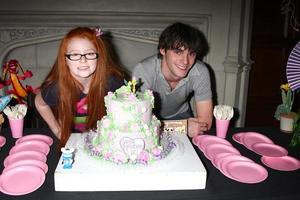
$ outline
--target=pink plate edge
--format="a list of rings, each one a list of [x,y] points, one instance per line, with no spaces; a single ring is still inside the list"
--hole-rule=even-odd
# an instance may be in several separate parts
[[[24,195],[30,193],[34,191],[40,187],[41,187],[45,180],[46,176],[43,170],[40,168],[36,166],[19,166],[19,167],[13,168],[9,170],[7,170],[4,174],[3,172],[0,178],[0,191],[6,194],[13,195]],[[30,189],[26,191],[20,192],[15,192],[9,191],[5,189],[2,187],[2,183],[4,178],[2,177],[8,176],[6,175],[12,173],[11,171],[17,170],[18,168],[22,168],[21,167],[30,168],[38,171],[39,174],[40,172],[41,177],[39,183],[35,185],[35,186]]]

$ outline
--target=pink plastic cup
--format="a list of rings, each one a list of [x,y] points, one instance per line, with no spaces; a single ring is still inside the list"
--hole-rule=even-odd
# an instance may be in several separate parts
[[[231,120],[220,120],[216,119],[216,135],[221,138],[226,138],[227,133],[230,121]]]
[[[8,118],[12,136],[14,138],[19,138],[23,136],[24,119],[25,118],[20,119]]]

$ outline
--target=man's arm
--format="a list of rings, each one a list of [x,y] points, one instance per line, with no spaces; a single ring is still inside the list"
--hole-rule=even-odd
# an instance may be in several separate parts
[[[203,134],[205,130],[206,131],[210,129],[212,125],[213,113],[212,108],[213,110],[213,104],[211,98],[210,100],[200,101],[196,102],[196,115],[198,115],[194,118],[189,118],[188,121],[188,135],[191,137],[193,137],[199,134]]]
[[[207,125],[208,130],[210,129],[212,125],[213,113],[213,104],[211,99],[209,100],[196,102],[196,108],[197,118],[199,122],[205,122]]]

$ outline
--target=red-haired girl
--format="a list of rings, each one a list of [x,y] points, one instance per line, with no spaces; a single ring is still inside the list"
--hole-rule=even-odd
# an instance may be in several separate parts
[[[42,117],[46,122],[51,130],[60,140],[61,145],[65,144],[69,137],[71,132],[82,132],[96,127],[96,122],[105,115],[104,98],[108,91],[113,91],[120,87],[123,83],[124,75],[120,68],[112,60],[108,51],[108,47],[106,42],[103,38],[99,29],[93,29],[85,27],[79,27],[70,31],[63,39],[60,45],[56,61],[50,72],[47,76],[41,87],[41,91],[36,95],[35,102],[36,107]]]

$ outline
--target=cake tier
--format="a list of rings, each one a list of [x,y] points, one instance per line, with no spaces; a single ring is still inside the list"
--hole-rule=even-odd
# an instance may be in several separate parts
[[[149,101],[131,102],[123,102],[114,100],[107,102],[107,114],[110,119],[117,122],[121,126],[128,124],[136,123],[136,122],[141,120],[143,123],[148,124],[150,123],[152,114],[152,109]]]
[[[138,162],[143,163],[148,163],[157,160],[161,158],[163,149],[160,144],[160,129],[159,127],[160,123],[155,117],[150,126],[143,124],[136,124],[122,129],[116,128],[113,122],[105,117],[100,121],[98,128],[96,136],[92,138],[91,143],[97,155],[103,157],[108,160],[118,163],[134,163]]]
[[[120,127],[124,126],[128,124],[136,124],[141,122],[145,124],[150,125],[152,118],[152,113],[153,103],[154,99],[151,91],[147,91],[144,93],[127,93],[117,94],[109,93],[105,98],[105,104],[108,118],[115,122],[117,122]]]

